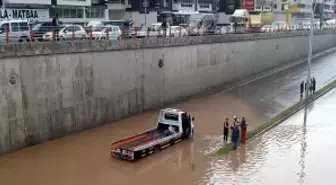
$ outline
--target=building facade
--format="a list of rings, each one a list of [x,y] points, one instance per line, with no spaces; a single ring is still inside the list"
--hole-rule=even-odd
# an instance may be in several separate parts
[[[19,19],[38,20],[49,20],[49,9],[51,6],[51,1],[49,0],[30,0],[28,3],[27,0],[2,0],[2,2],[0,2],[1,7],[0,14],[0,20],[5,19]]]

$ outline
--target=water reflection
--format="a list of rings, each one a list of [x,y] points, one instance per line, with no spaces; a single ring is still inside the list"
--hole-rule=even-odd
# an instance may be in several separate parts
[[[306,140],[307,134],[307,128],[308,110],[309,106],[307,104],[304,108],[304,119],[302,127],[302,137],[300,145],[301,145],[301,152],[300,161],[299,163],[301,167],[299,175],[299,183],[300,185],[304,184],[304,177],[306,176],[305,169],[305,159],[307,148],[307,144]],[[313,107],[310,107],[311,109],[309,110],[312,110]],[[313,104],[311,105],[313,106]]]
[[[332,96],[323,97],[314,104],[310,104],[304,107],[304,110],[290,118],[280,125],[245,145],[241,145],[235,152],[231,152],[227,157],[217,157],[210,161],[211,168],[208,172],[209,179],[201,184],[225,184],[248,185],[256,185],[281,184],[285,183],[302,185],[310,183],[314,184],[325,177],[334,178],[331,170],[325,170],[326,168],[331,169],[336,169],[335,165],[331,165],[329,156],[336,155],[336,150],[333,150],[334,144],[324,141],[329,140],[331,135],[336,132],[336,125],[332,124],[332,119],[329,115],[336,113],[336,91],[334,91]],[[327,147],[329,153],[323,153],[323,149]]]

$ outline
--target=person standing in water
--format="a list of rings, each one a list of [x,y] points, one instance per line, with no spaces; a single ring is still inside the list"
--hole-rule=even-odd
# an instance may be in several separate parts
[[[241,130],[241,137],[240,141],[241,143],[245,143],[246,142],[247,134],[247,125],[246,121],[244,117],[243,116],[240,124]]]
[[[223,132],[224,142],[226,143],[228,140],[229,126],[229,120],[227,117],[224,122]]]
[[[302,98],[303,97],[304,87],[304,81],[302,81],[300,85],[300,97]]]
[[[231,140],[233,144],[233,150],[236,150],[237,146],[238,148],[239,133],[239,127],[237,123],[235,122],[234,122],[232,127],[230,128],[232,129]]]

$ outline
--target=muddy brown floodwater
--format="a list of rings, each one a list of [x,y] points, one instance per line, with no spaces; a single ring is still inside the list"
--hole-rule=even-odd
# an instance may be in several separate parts
[[[131,185],[136,184],[159,185],[184,184],[206,184],[218,181],[213,181],[214,170],[220,173],[226,169],[225,176],[218,176],[224,181],[227,176],[234,178],[236,172],[245,159],[253,150],[240,151],[238,156],[231,154],[227,158],[223,157],[214,162],[211,154],[222,146],[222,122],[226,116],[231,120],[233,116],[246,116],[251,128],[269,117],[277,113],[298,99],[298,85],[305,77],[305,67],[299,66],[231,90],[222,92],[172,106],[174,107],[184,109],[193,114],[196,120],[195,140],[183,142],[137,162],[131,163],[110,158],[109,151],[110,142],[144,131],[155,126],[157,111],[144,113],[94,129],[86,131],[4,155],[0,156],[0,185],[7,185],[101,185]],[[314,75],[317,80],[319,86],[335,77],[336,65],[334,65],[335,53],[320,59],[312,65]],[[195,168],[191,168],[191,161],[195,163]],[[253,169],[243,169],[248,171]]]

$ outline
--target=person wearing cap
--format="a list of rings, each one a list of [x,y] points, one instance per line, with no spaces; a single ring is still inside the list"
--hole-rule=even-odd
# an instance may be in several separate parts
[[[235,115],[233,118],[233,124],[234,126],[238,124],[239,122],[237,117]]]
[[[233,126],[230,128],[232,129],[231,140],[233,144],[233,150],[237,150],[236,149],[238,145],[239,135],[240,134],[239,132],[239,128],[238,124],[234,123],[233,122]]]

